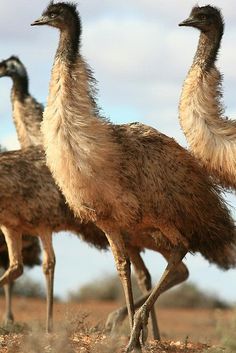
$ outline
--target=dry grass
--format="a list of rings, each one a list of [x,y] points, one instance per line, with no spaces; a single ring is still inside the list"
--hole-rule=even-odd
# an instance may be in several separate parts
[[[55,329],[53,334],[48,335],[44,333],[45,302],[40,300],[26,299],[20,299],[14,300],[15,312],[15,317],[26,324],[18,324],[5,327],[0,327],[0,353],[123,353],[125,347],[128,342],[128,326],[126,321],[116,337],[110,338],[103,330],[105,320],[108,313],[118,307],[118,303],[105,302],[61,303],[55,303]],[[214,343],[222,345],[222,336],[221,330],[223,326],[229,334],[229,329],[234,332],[235,327],[232,323],[233,311],[193,310],[173,310],[160,309],[158,312],[163,341],[160,343],[150,340],[143,353],[229,353],[235,353],[236,350],[232,350],[222,351],[215,347],[212,351],[207,348]],[[190,343],[194,341],[204,343]],[[217,325],[220,319],[221,324]]]
[[[125,347],[128,342],[128,337],[123,336],[114,338],[107,336],[100,330],[94,328],[88,331],[87,330],[83,331],[83,325],[78,331],[78,325],[76,330],[71,323],[68,326],[69,330],[62,329],[57,331],[53,334],[44,334],[39,328],[33,328],[31,332],[16,334],[1,335],[1,353],[124,353]],[[150,341],[145,349],[143,349],[143,353],[162,353],[166,352],[171,353],[201,353],[208,346],[201,343],[195,344],[184,342],[161,342]],[[78,322],[82,323],[81,317]]]

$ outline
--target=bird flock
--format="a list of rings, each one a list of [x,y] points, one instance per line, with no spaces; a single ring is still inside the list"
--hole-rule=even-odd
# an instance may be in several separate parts
[[[114,124],[102,116],[96,102],[96,84],[91,70],[80,52],[82,27],[77,4],[51,1],[40,17],[31,26],[48,26],[57,28],[60,34],[51,74],[47,103],[45,108],[30,95],[27,69],[15,54],[0,63],[0,77],[10,77],[12,81],[11,97],[12,115],[21,149],[16,151],[0,152],[0,265],[6,270],[0,279],[0,285],[4,286],[6,301],[5,322],[14,321],[11,306],[12,284],[22,274],[24,265],[31,266],[40,265],[40,250],[38,238],[42,241],[43,256],[42,265],[46,280],[47,296],[46,331],[51,332],[53,328],[53,294],[55,258],[52,242],[52,233],[64,230],[71,231],[83,240],[101,250],[111,249],[124,292],[126,306],[110,314],[105,327],[113,333],[127,312],[129,318],[130,339],[125,352],[140,351],[148,338],[147,323],[150,314],[154,338],[160,340],[160,334],[154,304],[163,292],[188,279],[188,270],[183,260],[187,253],[199,252],[210,262],[225,270],[236,267],[236,231],[234,221],[221,194],[222,187],[236,189],[235,121],[226,119],[223,115],[221,85],[222,77],[215,65],[224,29],[224,21],[220,10],[212,6],[194,6],[188,18],[178,25],[192,27],[200,30],[200,37],[193,63],[184,82],[179,104],[179,121],[190,147],[190,151],[183,148],[173,139],[151,127],[140,123]],[[146,249],[157,251],[167,260],[167,266],[158,283],[152,288],[151,278],[140,253]],[[134,303],[131,280],[131,263],[134,268],[136,277],[143,296],[138,302]]]

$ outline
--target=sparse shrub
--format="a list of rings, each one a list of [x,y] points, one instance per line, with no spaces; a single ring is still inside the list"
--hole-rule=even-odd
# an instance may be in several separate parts
[[[230,323],[230,324],[225,325],[225,323],[220,321],[219,320],[217,330],[220,337],[220,342],[219,347],[213,347],[205,351],[204,353],[235,353],[236,351],[236,316]]]
[[[10,323],[6,324],[8,325],[4,324],[1,326],[0,327],[0,335],[18,334],[24,334],[29,332],[30,330],[27,324],[23,323]]]
[[[205,293],[194,284],[190,283],[188,284],[184,284],[175,289],[169,291],[160,296],[158,300],[158,307],[179,308],[218,308],[225,309],[230,307],[229,303],[219,298],[215,295]],[[79,300],[79,301],[88,300],[116,300],[123,301],[124,299],[123,291],[118,277],[114,276],[108,276],[108,277],[89,283],[81,287],[79,290],[69,293],[69,299],[74,301]],[[134,297],[138,298],[141,294],[139,290],[135,279],[132,278],[134,293]]]
[[[230,307],[229,303],[219,298],[217,295],[205,293],[201,290],[193,283],[187,283],[189,284],[184,284],[175,289],[169,291],[165,293],[159,298],[158,303],[158,307],[179,308],[210,308],[208,309],[215,308],[226,309]]]
[[[13,290],[14,294],[18,296],[36,298],[45,298],[45,290],[41,284],[30,278],[26,275],[24,275],[21,277],[16,281],[15,282]],[[0,288],[0,294],[3,295],[3,290],[4,289]]]
[[[119,301],[124,300],[123,291],[121,284],[117,276],[108,276],[89,283],[83,286],[78,290],[70,292],[69,295],[69,299],[74,301],[95,300],[109,300],[113,301],[117,300]],[[134,292],[134,296],[137,297],[141,294],[139,290],[135,279],[132,277],[132,281]]]

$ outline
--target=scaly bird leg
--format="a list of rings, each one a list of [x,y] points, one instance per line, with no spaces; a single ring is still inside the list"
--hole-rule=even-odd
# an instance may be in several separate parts
[[[134,309],[133,294],[132,292],[130,263],[125,245],[121,233],[116,233],[116,234],[109,232],[109,234],[106,233],[106,235],[110,245],[115,261],[117,270],[122,283],[125,296],[128,313],[129,318],[130,328],[132,330],[133,325]],[[134,349],[140,353],[141,349],[139,342],[135,342]]]
[[[132,264],[134,268],[137,282],[141,291],[144,295],[148,293],[151,290],[152,286],[151,280],[151,276],[140,254],[140,253],[139,249],[132,247],[128,247],[128,253]],[[160,334],[158,325],[154,305],[151,311],[151,320],[152,324],[153,338],[156,340],[160,340]]]
[[[186,266],[182,261],[179,266],[177,266],[176,270],[170,274],[169,281],[170,282],[166,282],[166,288],[162,287],[163,292],[167,291],[168,290],[174,286],[181,283],[187,279],[189,275],[189,274],[188,270]],[[126,305],[109,314],[105,326],[107,331],[112,333],[116,331],[118,326],[120,325],[127,315],[128,314]],[[149,292],[141,297],[136,301],[135,300],[134,306],[135,310],[141,306],[148,298],[151,293],[151,291],[149,291]],[[168,259],[169,255],[170,254],[163,254],[166,259]]]
[[[23,272],[22,248],[22,234],[19,232],[13,229],[3,226],[1,226],[1,229],[5,237],[5,239],[7,246],[9,258],[9,268],[8,268],[0,279],[0,286],[1,286],[12,281],[20,276]]]
[[[166,288],[166,285],[169,281],[170,276],[174,272],[176,268],[181,262],[184,256],[186,255],[187,251],[182,249],[175,249],[169,259],[168,264],[158,284],[154,288],[146,301],[142,306],[136,313],[134,317],[134,323],[129,343],[125,352],[129,352],[133,351],[139,342],[140,334],[143,329],[143,336],[145,336],[145,328],[147,325],[148,317],[149,313],[156,301],[159,296],[163,291],[163,288]],[[145,337],[142,338],[145,339]]]
[[[52,243],[52,233],[50,232],[45,232],[40,234],[40,238],[42,243],[43,251],[43,271],[45,275],[46,279],[47,301],[46,326],[46,331],[47,333],[52,332],[53,328],[53,302],[54,278],[55,262],[56,264],[54,251]]]
[[[4,317],[4,324],[7,325],[14,322],[14,317],[12,311],[12,292],[14,283],[15,282],[11,281],[8,283],[4,284],[3,289],[4,287],[5,301],[5,305],[6,305]]]

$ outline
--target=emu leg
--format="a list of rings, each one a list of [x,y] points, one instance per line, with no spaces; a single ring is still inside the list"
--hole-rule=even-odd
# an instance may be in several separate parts
[[[130,258],[131,261],[134,267],[136,278],[140,289],[144,295],[148,293],[151,290],[152,286],[151,280],[151,276],[140,254],[140,251],[136,248],[130,247],[128,250]],[[157,340],[160,340],[160,334],[156,316],[154,305],[150,312],[151,316],[152,328],[153,334],[153,338]]]
[[[43,251],[43,270],[46,280],[47,301],[46,322],[46,331],[47,333],[52,332],[53,328],[53,298],[54,282],[54,278],[55,262],[56,264],[54,251],[52,243],[52,233],[50,232],[46,232],[48,233],[41,234],[40,237],[42,243]]]
[[[9,258],[9,268],[8,268],[0,279],[0,286],[1,286],[14,280],[20,276],[23,272],[22,248],[22,234],[18,232],[15,230],[8,228],[4,226],[1,226],[1,229],[5,237],[5,239],[7,246]]]
[[[126,352],[130,352],[133,351],[139,342],[140,335],[142,330],[145,337],[145,329],[147,325],[148,317],[149,313],[156,301],[159,296],[163,291],[163,288],[166,288],[166,283],[168,283],[171,275],[175,270],[176,268],[181,262],[184,256],[186,255],[187,251],[182,249],[175,249],[168,260],[168,264],[158,284],[154,288],[148,298],[142,306],[136,313],[134,317],[134,323],[129,343],[126,349]]]
[[[12,281],[8,283],[7,283],[3,286],[4,290],[5,298],[5,305],[6,305],[4,317],[4,324],[6,325],[14,322],[14,317],[12,311],[12,292],[14,283]]]
[[[114,311],[109,314],[105,326],[107,331],[112,333],[116,331],[117,327],[120,325],[127,315],[127,308],[128,307],[124,306]],[[164,291],[162,293],[168,290],[174,286],[181,283],[187,279],[189,275],[188,269],[187,269],[186,265],[182,262],[181,262],[174,272],[171,273],[169,278],[169,282],[166,283],[166,287],[161,289]],[[134,306],[135,310],[141,306],[148,298],[151,292],[150,290],[149,292],[141,297],[136,301],[135,300]],[[169,255],[165,254],[164,258],[168,259]]]
[[[106,235],[110,245],[115,261],[117,270],[122,284],[125,296],[128,313],[129,318],[130,328],[132,331],[133,323],[134,311],[133,294],[132,292],[130,263],[122,236],[120,233],[112,234],[113,233],[107,234]],[[133,346],[136,351],[140,352],[141,348],[138,340]]]

